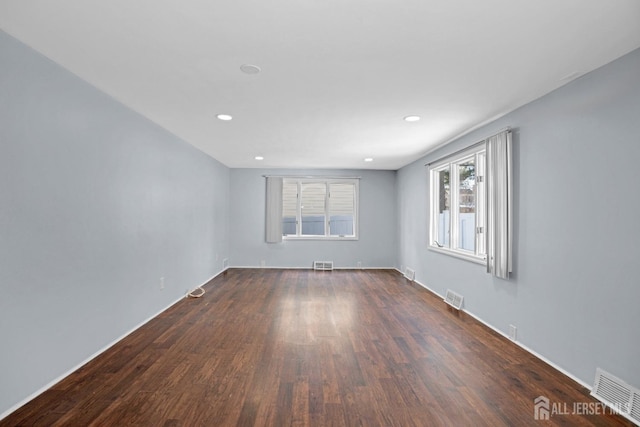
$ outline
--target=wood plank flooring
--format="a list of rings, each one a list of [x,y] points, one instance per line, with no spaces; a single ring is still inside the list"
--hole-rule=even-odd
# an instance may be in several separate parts
[[[398,272],[382,270],[335,271],[232,269],[208,283],[203,298],[183,300],[41,395],[3,420],[0,426],[420,426],[633,425],[620,417],[611,415],[552,415],[549,421],[534,420],[534,399],[541,395],[572,408],[573,403],[596,402],[584,388],[468,316],[447,308],[440,298],[404,279]]]

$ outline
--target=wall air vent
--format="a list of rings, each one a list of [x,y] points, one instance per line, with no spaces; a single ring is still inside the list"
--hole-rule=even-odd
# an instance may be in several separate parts
[[[405,271],[404,276],[405,278],[411,281],[414,281],[415,279],[415,270],[412,269],[407,267]]]
[[[612,411],[618,413],[636,424],[640,426],[640,391],[621,380],[597,367],[594,386],[591,392],[591,395],[604,403],[612,409]]]
[[[313,268],[315,270],[325,271],[329,271],[333,270],[333,261],[314,261]]]
[[[447,288],[446,296],[444,300],[445,302],[453,307],[458,310],[460,310],[462,306],[463,300],[463,296],[460,295],[448,289]]]

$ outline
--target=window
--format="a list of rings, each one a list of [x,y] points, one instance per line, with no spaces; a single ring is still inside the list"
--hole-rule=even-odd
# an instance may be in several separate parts
[[[474,149],[470,149],[432,165],[430,171],[431,186],[430,199],[431,213],[430,236],[430,247],[435,250],[479,262],[486,259],[484,226],[485,220],[485,193],[484,182],[485,158],[485,147],[483,145]]]
[[[357,239],[357,217],[358,179],[315,179],[307,178],[303,179],[285,178],[283,182],[282,201],[282,231],[284,238],[289,239],[301,238],[308,239]]]

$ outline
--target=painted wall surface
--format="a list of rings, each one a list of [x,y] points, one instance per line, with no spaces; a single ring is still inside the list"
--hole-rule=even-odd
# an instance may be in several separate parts
[[[589,385],[598,366],[640,388],[639,289],[636,271],[640,233],[637,162],[640,157],[640,51],[635,51],[397,171],[228,169],[0,31],[0,417],[23,401],[220,271],[225,257],[234,266],[296,267],[309,268],[313,260],[334,260],[336,267],[409,267],[416,270],[416,279],[442,295],[449,288],[465,296],[465,309],[505,333],[511,323],[518,328],[518,341]],[[515,273],[510,281],[493,279],[478,265],[428,250],[428,174],[424,164],[489,136],[506,125],[514,128],[515,200]],[[360,239],[356,241],[287,241],[280,244],[265,244],[265,174],[360,176]]]
[[[228,203],[229,169],[142,117],[0,31],[0,416],[132,329],[172,304],[189,290],[201,285],[222,269],[222,259],[228,256]],[[164,289],[160,289],[160,277],[164,277]]]
[[[640,156],[640,49],[624,57],[582,77],[398,171],[399,265],[415,268],[417,280],[442,295],[449,288],[463,295],[465,309],[506,334],[511,323],[518,328],[518,341],[587,384],[593,383],[597,366],[640,388],[640,331],[638,261],[640,253],[640,208],[638,163]],[[514,275],[510,281],[493,279],[482,266],[428,250],[428,173],[425,164],[489,136],[508,125],[514,129],[515,207]]]
[[[231,201],[230,206],[231,252],[230,266],[259,267],[264,259],[266,267],[298,267],[311,268],[314,260],[333,260],[335,268],[355,268],[360,261],[363,268],[389,268],[394,267],[396,256],[396,220],[395,171],[349,170],[302,170],[232,169],[230,181]],[[335,176],[360,176],[359,193],[360,224],[359,229],[359,241],[346,241],[289,240],[276,244],[266,244],[265,239],[265,206],[266,186],[264,174],[305,176],[312,175]]]

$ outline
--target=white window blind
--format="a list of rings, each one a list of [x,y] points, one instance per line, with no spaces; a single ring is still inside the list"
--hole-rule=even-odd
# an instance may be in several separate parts
[[[285,240],[336,240],[340,239],[349,240],[358,240],[358,208],[359,178],[345,177],[304,177],[286,176],[278,177],[279,181],[277,185],[271,180],[275,177],[267,176],[267,242],[273,243]],[[280,212],[276,210],[274,204],[279,204]],[[276,233],[279,233],[279,239],[276,239]]]

